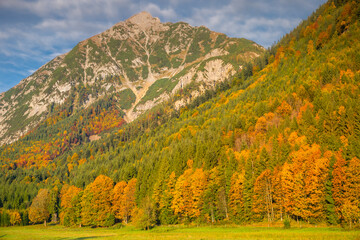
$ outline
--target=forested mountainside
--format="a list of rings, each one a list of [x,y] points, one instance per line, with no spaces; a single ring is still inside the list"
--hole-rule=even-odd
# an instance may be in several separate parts
[[[337,1],[330,0],[286,36],[251,67],[247,67],[237,73],[235,77],[217,87],[217,91],[209,91],[178,111],[174,106],[177,98],[171,99],[129,124],[118,127],[116,131],[103,134],[101,139],[79,145],[73,144],[61,155],[38,164],[36,157],[44,148],[40,140],[53,129],[45,123],[16,143],[2,147],[1,152],[2,167],[0,192],[3,224],[10,221],[10,216],[18,222],[40,222],[58,216],[63,225],[109,226],[115,223],[132,221],[144,228],[159,224],[232,222],[236,223],[290,221],[296,220],[309,223],[348,224],[357,224],[360,216],[360,86],[360,5],[355,1]],[[52,125],[55,129],[66,125],[61,120]],[[61,140],[68,140],[69,133],[58,133]],[[95,113],[88,112],[89,119],[98,115],[94,108]],[[25,159],[19,159],[23,154],[29,154]],[[76,124],[84,120],[76,119]],[[60,149],[64,142],[60,141]]]
[[[191,96],[197,96],[201,94],[207,89],[213,88],[217,82],[221,82],[230,77],[247,63],[264,52],[262,47],[251,41],[244,39],[230,38],[223,34],[213,32],[205,27],[193,27],[184,22],[172,23],[161,23],[159,19],[152,17],[148,12],[142,12],[125,21],[121,22],[104,32],[79,43],[68,53],[57,57],[43,66],[32,75],[24,79],[16,86],[7,92],[0,94],[0,144],[11,143],[31,130],[54,113],[68,117],[78,110],[90,109],[93,103],[97,106],[102,99],[110,98],[117,111],[110,111],[117,121],[125,120],[129,122],[137,118],[141,113],[170,98],[177,92],[189,84],[193,85]],[[185,105],[190,99],[180,99],[176,103],[178,107]],[[67,106],[66,112],[61,112]]]

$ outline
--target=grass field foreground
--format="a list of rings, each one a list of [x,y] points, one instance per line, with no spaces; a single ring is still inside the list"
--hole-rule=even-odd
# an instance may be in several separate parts
[[[0,239],[79,239],[125,239],[129,240],[146,239],[154,239],[158,240],[167,239],[217,239],[221,240],[232,239],[246,240],[271,239],[277,239],[308,240],[312,239],[321,240],[360,240],[360,231],[348,231],[338,228],[298,228],[286,229],[271,227],[272,228],[260,227],[185,227],[181,226],[157,227],[149,231],[143,231],[130,227],[118,228],[68,228],[61,226],[51,226],[45,227],[41,225],[33,226],[0,228]]]

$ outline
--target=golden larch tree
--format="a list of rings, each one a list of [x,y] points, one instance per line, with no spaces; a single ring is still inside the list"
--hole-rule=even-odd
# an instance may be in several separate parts
[[[47,189],[40,189],[38,192],[37,196],[33,199],[32,203],[29,209],[29,218],[31,222],[36,223],[43,222],[46,227],[46,223],[50,216],[49,208],[50,196],[50,191]]]
[[[64,224],[64,222],[65,218],[69,218],[69,216],[72,212],[73,210],[72,199],[76,196],[78,195],[81,190],[82,189],[75,187],[77,186],[72,186],[65,184],[62,188],[60,194],[60,205],[61,209],[60,216],[60,223],[63,224]]]
[[[125,198],[124,196],[124,192],[127,185],[127,184],[125,181],[121,181],[116,184],[112,192],[112,209],[116,218],[122,220],[124,220],[124,210],[123,210]]]
[[[81,214],[82,220],[82,224],[86,225],[97,226],[107,226],[107,223],[111,217],[111,195],[113,187],[113,180],[108,177],[103,175],[99,175],[92,183],[87,186],[82,197],[82,203],[81,201],[82,210]]]
[[[136,188],[137,180],[138,179],[134,178],[130,180],[127,185],[124,189],[124,196],[123,205],[121,209],[120,208],[121,213],[120,213],[123,217],[124,222],[127,224],[131,216],[131,212],[136,205],[135,199],[136,201]]]
[[[243,193],[244,189],[245,173],[244,171],[240,172],[241,173],[236,172],[232,175],[231,180],[231,184],[229,192],[229,205],[233,218],[238,219],[240,219],[244,212],[244,198]]]

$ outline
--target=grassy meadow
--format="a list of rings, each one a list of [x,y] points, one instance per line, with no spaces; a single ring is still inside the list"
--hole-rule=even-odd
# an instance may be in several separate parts
[[[286,229],[275,227],[254,227],[250,226],[230,227],[185,227],[181,226],[161,227],[157,227],[148,231],[142,231],[131,227],[117,228],[68,228],[61,226],[51,226],[45,227],[42,225],[37,225],[33,226],[0,228],[0,239],[63,239],[124,239],[128,240],[147,239],[154,239],[158,240],[167,239],[219,239],[223,240],[228,239],[250,240],[267,239],[281,239],[306,240],[310,239],[323,240],[343,240],[347,239],[356,240],[360,240],[360,231],[348,231],[338,228],[327,228],[323,227],[313,228],[296,228]]]

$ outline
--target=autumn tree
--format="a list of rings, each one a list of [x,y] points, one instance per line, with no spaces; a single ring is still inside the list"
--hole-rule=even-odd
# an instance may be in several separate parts
[[[46,223],[50,216],[49,207],[50,197],[51,199],[50,191],[47,189],[40,189],[37,195],[33,200],[29,210],[29,218],[31,222],[36,223],[43,222],[46,227]]]
[[[203,196],[207,183],[207,178],[206,173],[202,170],[204,169],[196,169],[192,175],[190,180],[192,184],[191,185],[192,198],[190,202],[190,207],[189,211],[190,215],[191,216],[195,218],[200,216],[203,206],[204,201]]]
[[[345,171],[346,173],[346,163],[345,159],[341,156],[341,153],[337,153],[339,154],[336,154],[336,161],[334,165],[332,184],[333,185],[332,192],[333,197],[335,205],[335,210],[337,214],[341,221],[342,216],[341,213],[341,207],[342,205],[345,201],[347,197],[347,193],[346,184],[347,181]]]
[[[359,209],[360,203],[360,175],[359,171],[360,167],[360,160],[355,157],[350,160],[348,165],[345,169],[345,178],[343,178],[342,186],[338,186],[339,179],[333,180],[335,181],[337,189],[333,189],[336,191],[336,203],[338,211],[341,215],[341,219],[348,223],[351,229],[351,223],[360,218],[360,207]],[[338,192],[342,190],[343,195],[339,196]]]
[[[111,195],[113,187],[113,181],[108,177],[103,175],[99,175],[92,183],[87,186],[82,197],[82,203],[81,201],[82,210],[81,214],[82,220],[82,224],[86,225],[95,226],[111,226],[114,222],[114,218],[111,211]]]
[[[284,117],[285,116],[289,115],[291,113],[292,109],[292,107],[285,101],[283,101],[281,105],[276,109],[276,112],[280,115]]]
[[[272,186],[273,186],[272,181],[272,175],[271,171],[268,169],[263,172],[260,175],[256,180],[255,184],[254,185],[254,192],[253,211],[261,216],[264,214],[266,214],[269,223],[270,222],[274,221],[273,191]]]
[[[74,208],[73,201],[74,197],[78,195],[81,190],[81,189],[74,186],[70,186],[66,184],[62,188],[60,194],[60,205],[61,209],[60,216],[60,222],[65,225],[68,226],[76,224],[71,216],[74,214]]]
[[[267,122],[265,117],[260,117],[257,121],[256,125],[255,126],[255,130],[256,132],[262,134],[260,133],[265,133],[267,129],[266,128],[266,124]]]
[[[112,210],[116,219],[124,220],[124,208],[123,210],[125,198],[124,193],[125,187],[126,189],[127,183],[124,181],[120,181],[122,182],[118,182],[114,187],[112,191]]]
[[[181,175],[180,175],[176,182],[173,199],[172,202],[172,207],[174,211],[174,213],[182,218],[184,217],[188,218],[190,217],[189,210],[189,206],[192,205],[192,195],[191,191],[190,182],[189,182],[192,171],[192,169],[188,169]]]
[[[325,157],[323,157],[319,145],[313,144],[312,146],[304,145],[297,151],[293,152],[290,156],[292,160],[292,164],[285,163],[282,172],[282,184],[284,192],[284,206],[285,210],[290,216],[309,221],[312,220],[325,218],[325,191],[328,169],[329,160]]]
[[[360,161],[358,158],[354,157],[349,161],[349,164],[345,173],[346,179],[345,186],[345,195],[351,204],[355,206],[360,206],[360,170],[359,172],[360,166]]]
[[[72,198],[71,203],[71,212],[69,212],[70,225],[76,225],[80,227],[82,226],[82,218],[81,220],[82,207],[81,205],[82,201],[83,191],[80,191],[79,193]]]
[[[229,204],[231,212],[232,217],[233,216],[234,220],[237,220],[244,221],[244,201],[243,194],[245,177],[245,173],[243,172],[237,173],[239,172],[236,172],[232,175],[231,180],[231,184],[229,192]]]
[[[354,204],[347,200],[345,200],[341,207],[341,213],[345,222],[349,224],[349,228],[351,229],[352,228],[352,224],[357,221],[360,217],[360,210],[358,206]]]
[[[284,196],[283,199],[283,203],[284,209],[286,214],[292,216],[296,216],[296,207],[300,207],[296,205],[296,198],[301,196],[302,191],[298,192],[296,191],[299,190],[303,190],[298,188],[301,186],[295,186],[300,183],[295,179],[299,177],[297,177],[292,165],[286,162],[283,166],[281,174],[281,178],[282,182],[281,181]]]
[[[21,222],[21,217],[19,212],[17,211],[11,211],[10,214],[10,221],[11,225],[19,225]]]
[[[148,197],[146,197],[143,201],[140,207],[141,208],[135,207],[134,207],[131,214],[132,216],[132,222],[139,228],[147,230],[155,226],[156,222],[156,218],[155,207],[153,201]]]
[[[124,190],[123,206],[122,206],[119,214],[122,216],[125,223],[129,223],[128,222],[131,216],[132,209],[136,206],[136,201],[135,203],[136,197],[136,188],[137,180],[138,179],[134,178],[130,180]]]
[[[282,221],[284,217],[284,193],[282,183],[282,178],[281,174],[282,170],[282,167],[276,167],[273,172],[272,181],[271,179],[272,184],[273,194],[273,205],[275,218],[279,219]]]
[[[188,163],[189,169],[185,170],[183,174],[178,178],[175,187],[174,196],[172,204],[175,214],[179,215],[182,218],[187,221],[191,221],[200,216],[202,210],[203,204],[203,194],[205,190],[207,183],[207,178],[205,172],[201,169],[197,169],[194,171],[192,167],[192,160],[189,160]]]
[[[314,49],[314,44],[313,40],[309,40],[307,47],[307,51],[308,55],[311,55],[309,56],[313,55]]]

